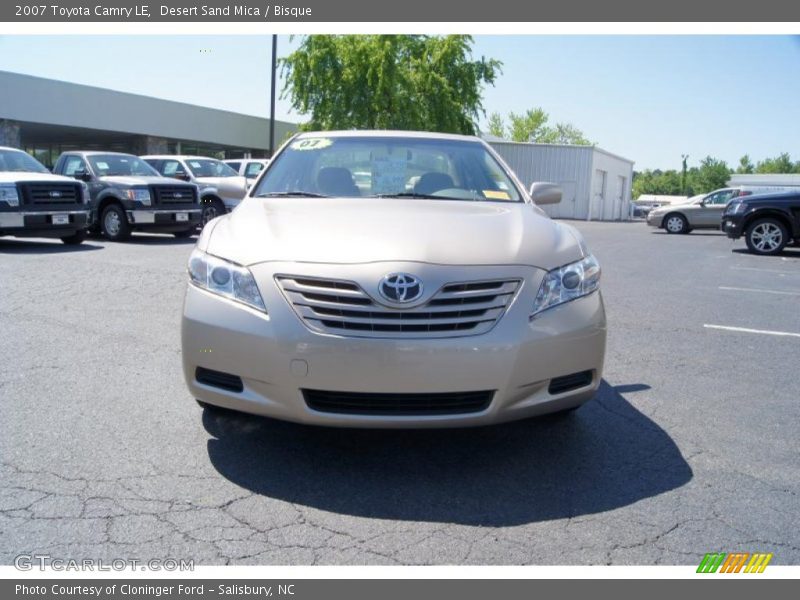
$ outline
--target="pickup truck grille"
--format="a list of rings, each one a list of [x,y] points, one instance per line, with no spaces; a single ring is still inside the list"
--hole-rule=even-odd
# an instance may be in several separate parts
[[[189,205],[197,202],[196,190],[193,186],[179,185],[155,185],[151,187],[151,193],[155,204],[163,206]]]
[[[35,208],[49,206],[63,207],[82,204],[82,196],[80,184],[66,183],[51,183],[19,183],[22,199],[24,205]]]
[[[390,308],[377,303],[357,283],[340,280],[322,279],[289,275],[276,275],[277,283],[296,313],[309,328],[317,332],[355,337],[388,338],[437,338],[476,335],[488,332],[503,315],[519,287],[520,280],[497,280],[445,284],[424,304],[410,308]]]

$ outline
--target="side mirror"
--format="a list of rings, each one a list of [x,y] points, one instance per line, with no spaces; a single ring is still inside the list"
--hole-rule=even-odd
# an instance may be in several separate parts
[[[81,169],[74,172],[73,177],[81,181],[87,182],[92,180],[91,174],[85,170]]]
[[[562,189],[559,185],[553,183],[543,182],[533,182],[530,187],[529,194],[532,199],[537,205],[556,204],[560,202],[563,194]]]
[[[190,177],[187,173],[183,172],[177,172],[172,176],[176,179],[184,181],[190,181]]]

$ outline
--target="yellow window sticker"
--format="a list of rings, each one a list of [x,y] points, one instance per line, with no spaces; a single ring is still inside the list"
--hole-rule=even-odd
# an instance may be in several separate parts
[[[494,190],[483,190],[483,194],[485,198],[490,199],[506,200],[510,200],[510,196],[506,191]]]
[[[290,146],[291,149],[300,151],[317,150],[325,148],[333,144],[333,140],[329,138],[304,138],[293,142]]]

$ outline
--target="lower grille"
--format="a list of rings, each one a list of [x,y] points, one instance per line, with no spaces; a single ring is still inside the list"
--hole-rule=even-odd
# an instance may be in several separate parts
[[[494,391],[461,392],[421,394],[343,392],[303,389],[302,393],[308,407],[315,411],[340,414],[367,415],[420,416],[431,415],[455,415],[482,412],[490,406]]]
[[[551,379],[548,390],[551,395],[555,395],[590,385],[593,378],[593,371],[587,370]]]
[[[492,329],[511,303],[520,285],[520,279],[510,279],[450,283],[445,285],[423,304],[411,307],[389,307],[377,302],[356,283],[349,281],[289,275],[276,275],[276,281],[297,314],[310,329],[320,332],[359,337],[394,338],[415,337],[452,337],[483,334]]]
[[[155,185],[151,187],[151,195],[153,196],[155,204],[163,206],[186,205],[190,205],[196,202],[196,193],[193,187],[185,185]]]
[[[215,387],[229,391],[240,393],[243,391],[243,382],[239,376],[227,373],[212,370],[201,367],[196,368],[195,378],[199,383],[210,386]]]

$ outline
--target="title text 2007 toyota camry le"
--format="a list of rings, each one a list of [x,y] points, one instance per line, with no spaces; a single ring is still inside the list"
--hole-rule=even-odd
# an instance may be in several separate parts
[[[552,184],[532,184],[529,195],[496,153],[478,138],[425,133],[352,131],[300,134],[285,144],[235,211],[207,223],[191,256],[182,324],[183,369],[190,392],[203,404],[311,424],[354,427],[435,427],[483,425],[576,408],[591,398],[600,383],[605,350],[606,320],[599,286],[600,268],[576,228],[552,221],[535,203],[559,202],[562,192]]]

